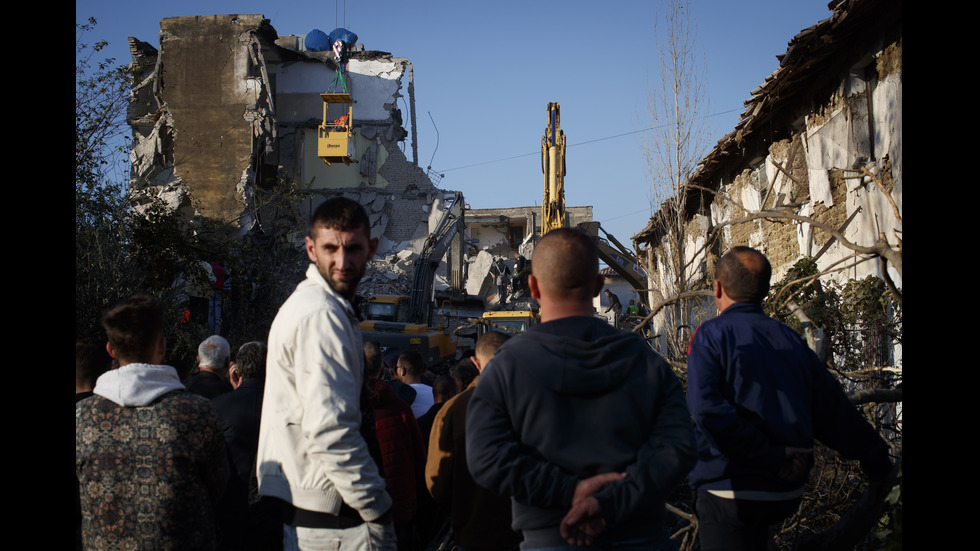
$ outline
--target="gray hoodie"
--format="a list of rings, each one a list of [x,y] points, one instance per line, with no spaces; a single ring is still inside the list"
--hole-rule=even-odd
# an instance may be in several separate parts
[[[659,535],[665,496],[682,480],[696,460],[693,431],[681,386],[669,366],[636,335],[617,330],[592,317],[570,317],[542,324],[504,344],[485,368],[468,409],[466,430],[468,466],[476,482],[513,500],[513,526],[524,532],[525,544],[531,547],[564,544],[557,528],[569,509],[577,481],[601,473],[626,472],[626,479],[608,484],[596,495],[608,527],[602,538],[610,542]]]
[[[161,396],[175,390],[185,390],[184,386],[179,379],[176,369],[170,366],[141,363],[131,363],[114,370],[108,371],[99,377],[94,388],[94,394],[99,395],[121,406],[128,407],[147,406]]]

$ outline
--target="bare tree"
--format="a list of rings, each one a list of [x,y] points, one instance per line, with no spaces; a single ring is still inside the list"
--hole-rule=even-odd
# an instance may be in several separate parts
[[[644,147],[651,180],[650,187],[651,209],[657,212],[654,221],[667,236],[659,253],[649,255],[648,276],[659,274],[659,281],[651,281],[651,286],[660,290],[662,297],[651,297],[651,302],[657,302],[659,298],[682,295],[688,290],[694,275],[688,255],[688,187],[698,162],[706,154],[709,136],[704,117],[707,107],[704,72],[697,40],[690,0],[668,0],[661,20],[655,22],[654,31],[659,63],[659,85],[651,88],[648,101],[649,116],[653,124],[653,134]],[[665,311],[669,327],[682,327],[690,325],[683,303],[676,303]],[[683,349],[684,334],[665,335],[669,355],[676,357]]]
[[[116,59],[101,57],[108,43],[104,41],[87,42],[88,37],[97,24],[95,18],[90,18],[88,23],[76,25],[76,187],[88,192],[126,173],[128,157],[125,153],[127,127],[125,117],[128,104],[131,74],[127,66],[116,63]]]

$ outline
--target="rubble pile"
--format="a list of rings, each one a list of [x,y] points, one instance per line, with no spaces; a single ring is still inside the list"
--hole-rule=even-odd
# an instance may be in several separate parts
[[[408,295],[412,289],[414,273],[414,263],[418,258],[418,254],[409,248],[395,253],[385,254],[383,258],[376,258],[367,264],[365,273],[358,288],[359,294],[363,296],[378,295]],[[495,257],[486,250],[482,250],[475,256],[466,258],[467,265],[467,278],[464,284],[466,293],[470,296],[489,298],[496,309],[517,310],[528,310],[528,302],[535,302],[528,297],[522,297],[517,301],[513,298],[501,308],[497,308],[496,290],[489,272]],[[433,286],[435,291],[443,291],[449,288],[445,275],[444,263],[439,268],[434,278]],[[507,266],[513,271],[513,261],[509,261]]]
[[[507,303],[501,306],[498,304],[492,309],[495,311],[527,311],[525,310],[538,311],[538,302],[529,296],[522,296],[517,298],[509,297]]]
[[[368,263],[363,277],[358,287],[358,293],[363,296],[376,295],[408,295],[412,285],[412,266],[411,261],[402,260],[398,255],[388,255],[382,259],[376,259]]]

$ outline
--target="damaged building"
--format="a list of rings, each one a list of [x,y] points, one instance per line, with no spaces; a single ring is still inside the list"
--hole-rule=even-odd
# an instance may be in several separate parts
[[[381,237],[380,253],[416,248],[429,232],[428,220],[452,192],[438,189],[418,165],[416,137],[406,131],[403,120],[415,118],[412,62],[385,52],[365,50],[359,43],[350,52],[344,75],[355,106],[353,130],[354,164],[325,164],[317,155],[317,127],[322,121],[322,94],[338,73],[331,52],[305,51],[303,35],[280,36],[265,16],[232,14],[168,18],[161,20],[159,49],[133,38],[129,39],[134,65],[143,69],[128,116],[134,133],[131,188],[143,194],[164,199],[171,208],[231,225],[243,234],[257,222],[256,191],[272,190],[289,181],[307,194],[299,209],[305,217],[328,196],[343,193],[364,205],[372,221],[372,234]]]
[[[721,253],[738,244],[762,249],[773,265],[773,282],[782,279],[796,262],[804,257],[815,257],[819,270],[830,270],[825,277],[840,282],[872,275],[889,280],[901,288],[901,267],[878,258],[861,262],[853,249],[842,245],[830,232],[807,223],[803,216],[837,230],[850,243],[873,246],[881,236],[900,251],[902,226],[902,5],[880,0],[841,0],[832,5],[833,16],[793,36],[775,71],[752,94],[738,124],[700,162],[686,189],[683,248],[676,245],[676,225],[669,222],[672,199],[654,215],[645,229],[632,238],[647,266],[653,304],[676,294],[679,265],[684,265],[688,290],[713,279],[714,264]],[[756,216],[760,211],[779,211],[798,218]],[[697,327],[697,321],[693,306],[688,327]],[[684,263],[677,262],[677,249],[683,250]],[[702,311],[715,311],[705,302]],[[655,333],[667,329],[660,323]]]
[[[323,121],[323,92],[330,88],[339,71],[333,52],[307,51],[304,35],[280,35],[263,15],[228,14],[168,18],[161,20],[159,49],[132,37],[129,41],[133,63],[143,75],[134,87],[128,118],[133,131],[131,189],[147,198],[157,198],[190,217],[204,217],[226,224],[242,235],[262,221],[257,196],[292,181],[300,191],[299,214],[307,218],[326,197],[340,193],[357,201],[366,208],[372,223],[371,234],[380,237],[378,256],[369,268],[365,288],[368,293],[407,293],[412,265],[455,192],[438,188],[418,163],[413,67],[411,61],[356,44],[349,49],[343,75],[353,103],[353,163],[325,163],[318,155],[318,127]],[[466,209],[470,294],[484,294],[488,288],[487,257],[512,255],[531,234],[540,234],[540,208],[520,207],[508,209]],[[573,207],[568,210],[573,223],[592,221],[591,207]],[[444,268],[437,274],[436,289],[445,288]],[[301,243],[298,232],[290,238]]]
[[[532,236],[541,234],[541,207],[512,207],[493,209],[467,209],[467,233],[477,249],[486,249],[492,254],[508,256],[514,251],[526,252],[520,248]],[[581,223],[592,221],[592,206],[568,207],[565,212],[570,226],[574,227]]]

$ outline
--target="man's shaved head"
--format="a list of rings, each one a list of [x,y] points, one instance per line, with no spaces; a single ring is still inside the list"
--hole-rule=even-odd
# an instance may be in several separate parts
[[[598,258],[597,249],[592,239],[584,232],[576,228],[562,228],[551,231],[543,237],[535,247],[532,260],[532,273],[537,280],[542,294],[551,297],[589,301],[595,296],[598,271]]]

